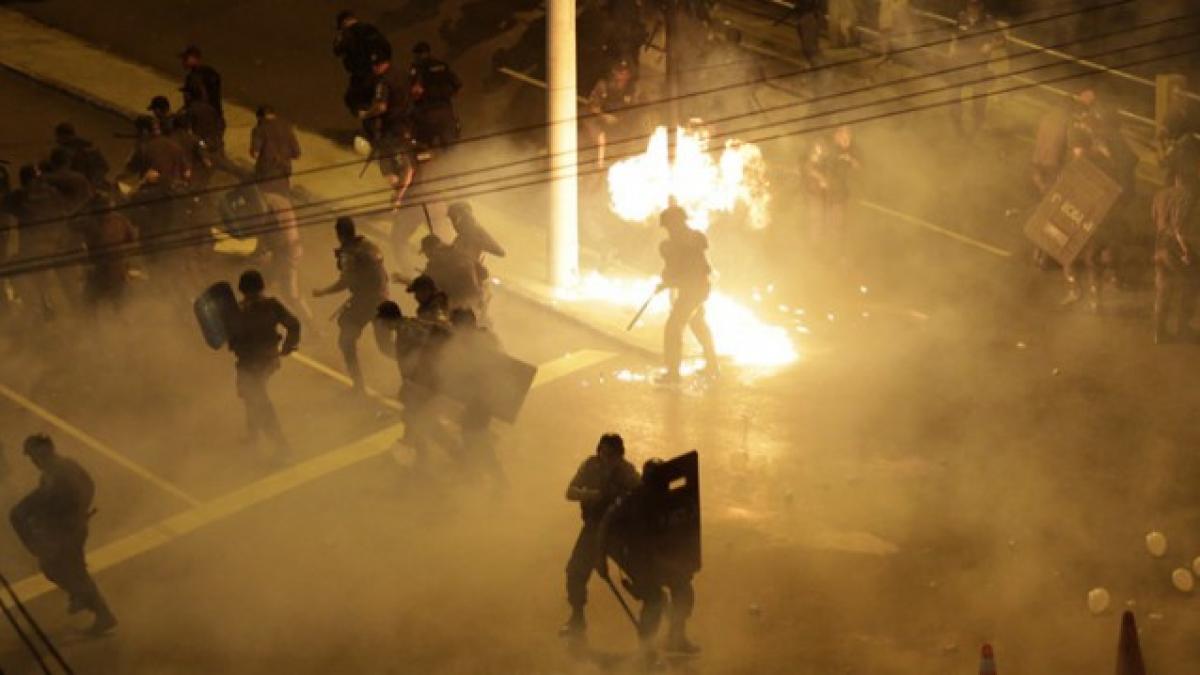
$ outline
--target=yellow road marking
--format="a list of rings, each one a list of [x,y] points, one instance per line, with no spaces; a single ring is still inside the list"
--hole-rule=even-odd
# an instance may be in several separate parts
[[[104,570],[159,547],[202,527],[231,517],[251,507],[328,475],[388,451],[403,433],[404,425],[397,423],[364,438],[287,468],[211,501],[196,506],[137,532],[88,552],[88,566],[94,572]],[[540,367],[533,387],[541,387],[577,371],[600,363],[614,357],[615,353],[592,350],[584,350],[567,354]],[[39,573],[14,584],[15,593],[23,601],[29,601],[54,589],[53,585]],[[344,375],[309,357],[304,357],[303,362],[336,379],[350,381]]]
[[[353,387],[353,381],[349,376],[313,358],[298,352],[293,352],[290,357],[300,363],[348,387]],[[394,399],[384,395],[371,388],[366,388],[366,394],[388,407],[400,411],[403,407]]]
[[[14,402],[103,456],[120,465],[164,491],[169,493],[192,506],[196,506],[202,503],[176,486],[110,448],[106,445],[48,410],[0,383],[0,393]]]
[[[1013,253],[959,233],[939,226],[919,218],[866,200],[859,200],[859,204],[867,208],[889,215],[963,243],[980,249],[1001,257],[1010,257]]]
[[[598,364],[615,356],[610,352],[595,350],[582,350],[576,352],[572,352],[539,367],[532,386],[538,387],[566,376],[573,372]]]

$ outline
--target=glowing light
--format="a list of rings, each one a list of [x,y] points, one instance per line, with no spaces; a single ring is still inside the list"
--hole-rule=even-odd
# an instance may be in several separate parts
[[[769,223],[769,193],[764,160],[760,149],[752,144],[729,140],[716,160],[708,149],[708,136],[702,132],[676,128],[675,161],[670,161],[667,128],[660,125],[652,135],[645,153],[618,162],[609,169],[607,179],[612,210],[627,222],[648,222],[668,206],[672,198],[687,211],[691,227],[704,231],[708,229],[712,212],[731,213],[740,205],[745,205],[748,225],[755,230],[765,228]]]
[[[799,355],[786,328],[769,324],[760,319],[752,310],[720,291],[714,291],[706,306],[706,310],[718,354],[741,366],[777,367],[795,362]],[[612,278],[590,271],[583,275],[576,287],[557,290],[559,300],[576,303],[601,303],[635,312],[654,291],[658,283],[657,278]],[[665,318],[670,309],[670,300],[666,291],[655,296],[644,316],[643,321]],[[690,371],[701,362],[689,360],[684,369]]]

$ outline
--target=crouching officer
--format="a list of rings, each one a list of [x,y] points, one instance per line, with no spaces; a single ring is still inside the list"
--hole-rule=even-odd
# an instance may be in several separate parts
[[[439,445],[454,458],[460,456],[459,443],[446,428],[437,414],[435,403],[441,388],[440,367],[441,353],[450,336],[449,326],[439,318],[428,319],[404,317],[398,305],[391,301],[384,301],[378,306],[374,324],[376,342],[385,355],[396,360],[400,371],[401,385],[398,398],[403,405],[404,434],[397,445],[411,447],[418,465],[423,466],[428,459],[433,446]]]
[[[278,299],[265,296],[265,283],[262,275],[256,270],[247,270],[241,275],[237,288],[244,296],[239,305],[239,317],[230,331],[229,344],[236,357],[237,390],[246,405],[248,441],[255,442],[260,434],[264,434],[276,445],[277,459],[285,459],[290,453],[290,448],[284,436],[274,407],[268,395],[267,384],[270,377],[280,366],[280,357],[295,352],[300,340],[300,322]],[[280,345],[279,326],[285,331]]]
[[[665,649],[674,653],[695,654],[701,649],[689,640],[686,633],[686,624],[691,615],[695,601],[692,579],[698,565],[688,559],[690,552],[673,550],[670,530],[677,525],[678,516],[672,514],[668,502],[671,482],[664,461],[653,458],[644,464],[641,482],[625,496],[615,501],[601,520],[597,533],[597,549],[601,554],[598,573],[607,578],[607,556],[611,556],[629,578],[626,588],[643,603],[637,629],[647,661],[658,661],[653,642],[658,632],[667,599],[663,588],[669,592],[669,626]]]
[[[598,533],[601,521],[613,502],[640,484],[637,469],[625,457],[625,448],[622,436],[609,432],[600,438],[595,453],[582,463],[568,485],[565,499],[579,503],[583,522],[566,567],[566,592],[571,611],[570,617],[560,629],[560,635],[567,637],[580,636],[586,629],[585,607],[587,600],[587,584],[593,571],[605,561],[598,540]]]
[[[88,523],[93,513],[94,484],[89,474],[75,461],[58,454],[52,440],[46,435],[34,435],[26,439],[23,450],[40,472],[38,487],[17,503],[10,513],[11,524],[23,544],[38,560],[39,568],[45,577],[69,595],[68,613],[90,610],[96,617],[88,632],[99,635],[112,630],[117,625],[117,621],[88,571],[85,559],[85,546],[88,534]]]

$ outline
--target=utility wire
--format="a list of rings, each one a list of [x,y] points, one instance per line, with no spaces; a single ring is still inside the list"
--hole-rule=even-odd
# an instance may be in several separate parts
[[[948,91],[956,92],[959,87],[990,83],[1003,78],[1030,73],[1039,70],[1071,65],[1059,62],[1050,62],[1002,75],[989,74],[973,80],[947,84],[937,88],[905,93],[879,100],[820,111],[789,119],[723,131],[718,136],[734,136],[745,133],[883,105]],[[155,237],[174,237],[197,229],[206,231],[223,224],[238,222],[254,225],[273,221],[273,214],[249,214],[226,221],[195,225],[162,233]],[[767,109],[732,115],[712,120],[714,124],[794,107],[807,103],[861,93],[869,89],[865,87],[819,97],[797,103],[780,105]],[[391,188],[379,188],[295,206],[293,211],[307,211],[331,204],[367,198],[376,195],[391,192]],[[446,188],[434,195],[488,185],[495,181],[512,180],[546,173],[548,169],[540,168],[525,173],[504,175],[478,182]],[[1156,39],[1102,52],[1097,55],[1108,55],[1160,44],[1164,41],[1193,37],[1190,33],[1185,35]],[[474,170],[470,174],[487,173],[511,166],[525,164],[529,160],[519,160],[504,165]],[[951,71],[976,68],[984,63],[982,61],[935,73],[939,76]],[[650,135],[640,134],[615,142],[620,145],[633,141],[645,141]],[[1178,16],[1134,28],[1135,30],[1178,20]],[[423,193],[417,192],[409,200],[421,203],[428,201]],[[618,159],[642,153],[640,148],[635,152],[615,155]],[[930,75],[907,77],[904,82],[912,82]],[[1104,38],[1106,34],[1089,38],[1084,41]],[[56,253],[42,256],[47,259],[61,255]],[[32,262],[37,258],[28,258],[20,262]],[[328,217],[326,212],[319,217]]]
[[[765,75],[755,80],[743,81],[646,101],[635,102],[623,108],[623,112],[658,106],[664,104],[718,93],[802,75],[806,75],[871,61],[876,56],[869,55],[769,76]],[[1105,4],[1059,13],[1006,26],[984,30],[971,35],[981,36],[1004,31],[1015,27],[1038,24],[1081,15],[1129,3],[1134,0],[1117,0]],[[179,195],[171,195],[148,200],[139,205],[164,201],[187,199],[206,194],[277,180],[280,176],[270,176],[241,181],[231,185],[211,186]],[[548,129],[552,124],[548,122],[541,122],[460,139],[454,147],[458,148],[466,144]],[[292,173],[292,177],[308,175],[359,165],[363,160],[357,159],[306,168]],[[956,35],[943,39],[893,50],[893,55],[949,44],[957,39]],[[75,215],[93,215],[134,208],[128,203],[81,212]],[[64,221],[68,218],[58,216],[51,218],[29,221],[25,227]],[[574,116],[575,123],[597,117],[604,113],[588,113]],[[886,87],[889,83],[879,83],[878,87]],[[443,180],[447,177],[435,177],[431,180]]]
[[[975,69],[988,65],[990,58],[942,69],[913,75],[881,85],[869,85],[812,97],[798,101],[707,120],[712,125],[830,100],[869,92],[879,88],[912,83],[927,79],[931,80],[957,72]],[[1071,67],[1071,63],[1051,62],[1018,71],[988,76],[974,81],[949,84],[943,87],[917,92],[911,92],[884,99],[754,127],[733,130],[723,135],[731,135],[768,126],[780,125],[902,100],[1020,75],[1046,68]],[[393,192],[389,186],[314,201],[292,207],[297,211],[307,211],[333,204],[362,199]],[[427,181],[429,183],[491,173],[546,159],[540,155],[451,174]],[[1055,47],[1089,42],[1178,21],[1195,14],[1187,14],[1065,42]],[[198,229],[205,230],[235,223],[260,221],[271,218],[270,214],[251,214],[217,222],[205,223],[165,232],[158,236],[177,235],[186,230]],[[1157,38],[1151,41],[1100,52],[1091,57],[1103,56],[1150,46],[1176,38]],[[652,134],[636,134],[612,141],[608,146],[615,147],[635,142],[644,143]],[[547,170],[541,168],[522,174],[503,176],[488,180],[503,180],[543,173]],[[1031,50],[1009,57],[1015,59],[1040,54],[1042,50]],[[143,207],[156,203],[160,200],[148,200],[125,205]],[[482,183],[454,186],[448,190],[476,187]],[[409,187],[410,194],[424,187],[420,182]],[[641,153],[640,147],[637,152],[615,155],[619,159]],[[597,144],[578,148],[582,151],[596,149]],[[84,217],[91,214],[80,214],[63,220]],[[37,258],[27,258],[17,263],[31,261]]]
[[[1087,76],[1076,73],[1034,82],[1018,84],[1005,89],[974,94],[966,97],[932,102],[906,109],[890,111],[846,121],[840,121],[820,126],[776,133],[747,141],[762,144],[777,140],[831,130],[845,124],[860,124],[933,109],[966,101],[989,98],[1039,86],[1043,84],[1081,78]],[[460,186],[444,191],[452,195],[447,198],[443,192],[420,196],[399,209],[415,208],[430,200],[466,199],[545,184],[569,177],[569,171],[567,175],[551,176],[513,184],[482,189],[472,192],[455,192],[464,186]],[[69,266],[90,261],[88,252],[75,252],[65,255],[45,256],[41,262],[32,259],[31,264],[11,266],[7,269],[0,268],[0,278]],[[160,242],[149,249],[126,246],[124,251],[131,255],[161,252],[216,242],[211,235]],[[378,206],[368,204],[336,210],[336,214],[353,217],[366,217],[394,213],[389,199]],[[1127,62],[1118,67],[1142,65],[1162,60],[1200,52],[1199,47]],[[332,215],[327,213],[313,218],[297,219],[296,227],[306,227],[327,222]],[[272,224],[256,228],[250,228],[246,234],[263,234],[282,229]],[[579,177],[602,173],[605,169],[594,169],[584,172],[575,172]],[[766,127],[795,123],[801,120],[792,120],[774,125],[760,125]],[[724,136],[734,132],[723,132],[713,136]],[[501,180],[511,180],[521,176],[511,176]],[[917,95],[925,95],[930,92],[921,92]]]

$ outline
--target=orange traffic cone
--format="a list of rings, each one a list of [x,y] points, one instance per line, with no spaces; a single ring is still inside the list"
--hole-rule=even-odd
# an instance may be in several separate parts
[[[1142,656],[1135,619],[1131,611],[1127,610],[1123,613],[1119,639],[1116,675],[1146,675],[1146,671]]]
[[[997,675],[997,671],[994,656],[992,645],[984,643],[981,649],[981,656],[979,668],[979,675]]]

